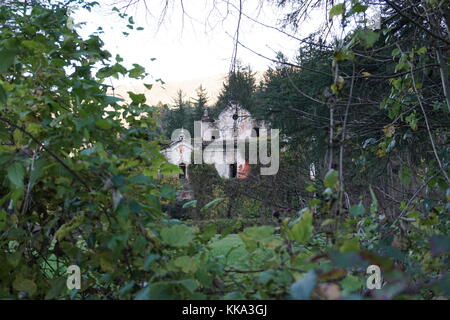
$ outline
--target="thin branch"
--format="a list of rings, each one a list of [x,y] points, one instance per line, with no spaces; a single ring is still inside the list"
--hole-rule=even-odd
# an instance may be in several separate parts
[[[323,75],[330,77],[332,76],[331,74],[324,72],[316,70],[306,67],[291,63],[284,61],[276,60],[263,55],[244,45],[239,41],[238,40],[238,44],[242,46],[242,47],[259,56],[269,61],[280,64],[309,71]]]
[[[398,14],[412,23],[427,33],[434,38],[442,41],[445,43],[450,45],[450,41],[447,40],[429,30],[425,27],[423,26],[414,19],[410,17],[402,11],[402,9],[392,2],[388,0],[384,1],[395,10]]]
[[[340,191],[339,196],[339,201],[340,209],[342,208],[342,204],[344,189],[344,185],[343,164],[344,144],[346,136],[347,123],[349,110],[351,104],[352,96],[353,96],[355,68],[355,64],[353,62],[352,66],[353,66],[351,86],[350,87],[350,91],[345,111],[342,133],[340,145],[339,164],[339,179],[340,177],[339,186]]]
[[[423,114],[427,130],[431,143],[433,151],[434,154],[437,161],[442,172],[449,184],[450,186],[450,179],[446,172],[438,155],[437,151],[431,131],[426,113],[423,105],[422,100],[416,86],[415,78],[413,72],[412,63],[410,63],[411,75],[413,85],[415,93],[418,99],[419,104]]]

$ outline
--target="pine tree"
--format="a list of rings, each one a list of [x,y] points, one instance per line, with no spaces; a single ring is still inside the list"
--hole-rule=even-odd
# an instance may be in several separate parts
[[[208,99],[206,90],[201,84],[197,90],[196,89],[197,96],[194,100],[193,119],[193,121],[200,120],[203,115],[204,111],[204,109],[207,107]]]
[[[244,67],[238,66],[235,71],[230,73],[227,77],[219,96],[212,115],[216,116],[232,101],[239,103],[244,108],[251,112],[255,105],[254,94],[256,87],[255,73],[252,72],[250,66]]]

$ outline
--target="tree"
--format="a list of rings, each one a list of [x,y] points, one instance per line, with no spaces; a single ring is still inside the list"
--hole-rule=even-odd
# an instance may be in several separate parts
[[[194,227],[180,220],[169,218],[164,209],[174,201],[176,194],[173,178],[180,170],[166,161],[160,152],[154,111],[146,102],[145,95],[129,92],[129,104],[108,91],[110,79],[125,76],[144,81],[147,74],[142,66],[124,67],[121,56],[112,57],[97,34],[82,38],[75,29],[67,27],[67,3],[56,1],[8,1],[8,6],[0,6],[0,227],[0,298],[129,299],[310,299],[398,298],[431,299],[450,295],[449,252],[449,192],[448,187],[449,140],[444,71],[439,55],[448,56],[447,31],[439,29],[434,18],[443,25],[449,6],[444,2],[388,4],[382,31],[368,28],[363,18],[347,23],[355,15],[363,16],[368,7],[357,1],[347,1],[330,7],[328,19],[338,18],[346,30],[336,43],[321,42],[303,50],[299,60],[284,71],[285,61],[269,72],[258,90],[258,111],[287,130],[285,140],[297,140],[283,155],[288,161],[282,176],[256,179],[259,189],[249,191],[255,185],[250,179],[239,185],[237,179],[225,184],[224,195],[254,198],[250,201],[242,201],[233,213],[236,223],[219,231],[215,220]],[[302,179],[294,168],[303,153],[314,154],[308,147],[314,140],[325,153],[323,174],[311,181]],[[250,78],[244,77],[243,86],[231,76],[221,95],[223,104],[233,97],[250,109],[254,97]],[[273,206],[275,201],[287,208],[282,220],[276,211],[272,222],[249,226],[243,218]],[[369,291],[364,288],[367,265],[378,265],[382,270],[386,283],[381,290]],[[69,291],[66,287],[66,269],[75,264],[82,270],[81,289]],[[197,209],[205,216],[230,203],[229,199],[219,196]],[[215,173],[214,168],[205,164],[206,171],[197,172],[197,183],[201,184],[206,172]],[[174,111],[185,110],[184,97],[179,93]],[[181,205],[181,209],[196,207],[197,201],[193,200]],[[417,17],[412,31],[406,22],[412,15]],[[129,15],[118,13],[131,26],[135,23]],[[296,115],[302,126],[288,119],[289,112]],[[82,6],[91,10],[96,4],[77,1]],[[397,210],[387,211],[388,198]],[[210,183],[207,190],[221,191]]]
[[[200,85],[196,92],[197,95],[194,101],[193,120],[200,120],[203,115],[205,108],[207,108],[208,98],[207,94],[206,89],[201,86],[203,85]]]
[[[211,116],[216,117],[223,109],[227,107],[230,101],[238,102],[242,107],[252,112],[254,105],[254,100],[253,95],[256,88],[255,74],[252,72],[250,67],[237,66],[236,70],[229,73],[223,85],[223,87],[219,95]]]
[[[193,126],[192,121],[192,107],[188,101],[186,101],[184,92],[182,90],[178,90],[175,98],[174,99],[174,104],[170,107],[166,106],[162,112],[161,123],[164,128],[164,132],[167,138],[171,138],[172,133],[174,130],[183,128],[188,129]]]

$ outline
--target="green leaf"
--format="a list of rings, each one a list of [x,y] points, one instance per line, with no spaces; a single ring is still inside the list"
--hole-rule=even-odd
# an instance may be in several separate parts
[[[163,175],[170,176],[174,176],[179,174],[180,172],[181,174],[181,169],[176,165],[169,163],[165,162],[161,165],[160,169],[160,173]]]
[[[66,289],[67,289],[67,285],[66,283],[67,279],[65,276],[61,276],[54,279],[50,280],[50,290],[46,293],[45,298],[47,300],[60,298],[60,295],[64,294]]]
[[[47,163],[46,159],[42,157],[36,161],[35,162],[34,167],[31,173],[30,174],[30,179],[29,181],[32,186],[36,184],[36,183],[43,175],[45,171],[45,167]]]
[[[372,213],[376,213],[378,210],[378,201],[374,192],[371,186],[369,186],[369,188],[372,200],[370,208],[370,212]]]
[[[150,293],[150,289],[148,286],[138,291],[134,298],[136,300],[148,300],[149,298]]]
[[[397,48],[396,48],[392,50],[391,54],[392,56],[396,56],[400,54],[401,53],[399,49]]]
[[[48,49],[47,48],[46,45],[38,41],[30,40],[23,40],[22,43],[23,46],[29,49],[34,50],[39,52],[43,52]]]
[[[145,259],[143,267],[144,269],[144,270],[148,271],[150,266],[152,265],[154,261],[158,260],[160,257],[159,255],[155,254],[151,254]]]
[[[112,128],[112,124],[109,121],[105,119],[101,119],[101,120],[96,121],[95,124],[98,128],[103,129],[105,130],[110,129]]]
[[[344,13],[344,6],[343,2],[332,7],[330,11],[329,12],[329,20],[332,20],[334,16],[340,15]]]
[[[190,292],[193,293],[198,287],[198,281],[197,281],[193,279],[183,279],[185,280],[180,280],[178,283],[180,284]]]
[[[405,121],[409,124],[412,130],[416,131],[418,127],[417,128],[418,120],[415,112],[412,112],[411,114],[406,117],[405,116]]]
[[[315,286],[316,286],[317,276],[314,270],[311,270],[306,273],[304,277],[298,280],[291,285],[290,292],[293,299],[300,300],[308,300],[310,297]]]
[[[161,187],[160,192],[160,194],[162,198],[168,199],[170,200],[174,200],[176,196],[176,192],[170,185],[166,184],[165,184]]]
[[[127,92],[133,103],[134,104],[141,104],[146,102],[146,98],[144,94],[136,94],[132,92],[128,91],[130,92]]]
[[[217,226],[213,224],[212,224],[203,229],[200,235],[202,240],[205,242],[209,241],[212,237],[216,235],[217,231]]]
[[[410,185],[413,173],[412,169],[411,168],[403,165],[399,171],[399,175],[400,181],[404,186],[408,186]]]
[[[105,99],[105,102],[109,104],[113,104],[119,102],[124,101],[124,99],[112,96],[105,96],[104,101]]]
[[[356,277],[352,275],[348,275],[348,276],[344,278],[341,282],[341,285],[343,290],[343,294],[346,295],[347,295],[355,291],[360,289],[363,285],[362,281]]]
[[[184,225],[177,225],[170,227],[165,227],[161,229],[161,237],[162,241],[171,246],[176,247],[184,247],[190,244],[194,237],[194,229]]]
[[[16,278],[13,283],[13,288],[18,291],[24,291],[26,292],[31,296],[36,292],[37,288],[36,284],[31,280],[29,279]]]
[[[331,188],[335,188],[337,186],[338,180],[338,176],[339,176],[337,171],[333,169],[332,169],[325,175],[324,179],[324,183],[325,187]]]
[[[7,171],[7,175],[9,179],[15,186],[19,188],[23,187],[23,181],[25,172],[23,167],[20,163],[16,162],[9,167]]]
[[[0,52],[0,72],[5,72],[14,62],[15,54],[13,51],[6,49],[1,49]]]
[[[274,233],[275,229],[270,226],[255,226],[251,227],[245,228],[244,232],[240,232],[239,236],[249,250],[253,250],[257,248],[259,244],[263,243],[268,244],[274,237]],[[262,246],[265,247],[265,245]]]
[[[223,197],[219,198],[213,200],[208,203],[202,208],[201,207],[201,211],[207,210],[208,209],[213,206],[217,205],[221,202],[225,200],[225,198],[221,198]]]
[[[312,212],[308,209],[302,216],[292,227],[289,234],[290,234],[290,239],[296,241],[300,243],[305,243],[310,240],[311,237],[313,232],[312,217]]]
[[[340,251],[345,253],[354,252],[359,252],[360,250],[360,248],[359,239],[355,237],[354,238],[345,240],[343,243],[340,247]]]
[[[354,59],[355,56],[353,52],[347,49],[345,50],[337,50],[333,55],[335,60],[337,61],[350,60]]]
[[[185,209],[183,208],[187,208],[196,207],[197,203],[197,200],[193,200],[189,201],[183,204],[182,208]]]
[[[422,55],[426,53],[427,52],[427,48],[425,47],[420,47],[422,48],[418,49],[417,53],[420,55]]]
[[[365,212],[365,208],[361,201],[358,205],[353,205],[349,210],[350,215],[355,216],[355,217],[358,216],[363,215]]]
[[[197,271],[200,265],[200,263],[197,258],[186,256],[182,256],[175,259],[174,263],[176,267],[180,268],[183,272],[188,273],[193,273]]]
[[[378,39],[379,38],[379,34],[370,29],[366,29],[362,30],[358,30],[358,37],[366,48],[369,48],[373,46]]]
[[[251,227],[245,228],[244,232],[240,234],[240,235],[242,239],[242,235],[253,240],[262,240],[272,236],[273,235],[275,230],[273,227],[269,226],[253,226],[255,227]]]
[[[84,221],[84,216],[82,215],[78,215],[74,217],[69,221],[65,223],[55,232],[54,239],[58,240],[58,241],[62,239],[72,231],[82,225]]]
[[[143,79],[145,76],[145,68],[141,66],[138,64],[133,64],[134,69],[129,70],[129,77],[132,78],[139,79]]]
[[[368,8],[368,6],[364,5],[363,5],[359,2],[358,2],[354,4],[351,9],[354,12],[358,12],[356,13],[365,12]]]
[[[135,281],[131,280],[132,281],[128,281],[124,286],[122,286],[119,292],[119,297],[121,298],[123,297],[131,291],[135,285]]]
[[[6,92],[2,85],[0,83],[0,103],[2,104],[6,104],[7,100],[7,97]]]
[[[138,175],[128,179],[128,182],[132,184],[145,185],[149,186],[153,186],[154,184],[153,180],[150,176],[144,175]]]

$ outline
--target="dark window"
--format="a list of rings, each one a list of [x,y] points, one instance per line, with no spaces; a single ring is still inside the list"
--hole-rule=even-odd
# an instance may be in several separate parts
[[[230,167],[230,178],[236,178],[237,174],[237,165],[235,164],[231,164]]]
[[[259,138],[260,134],[260,128],[255,127],[255,128],[252,129],[254,130],[253,135],[258,138]]]
[[[180,170],[183,171],[179,174],[179,178],[181,179],[185,179],[186,177],[186,165],[183,163],[179,165]]]
[[[211,136],[212,140],[215,140],[217,138],[213,135]]]

